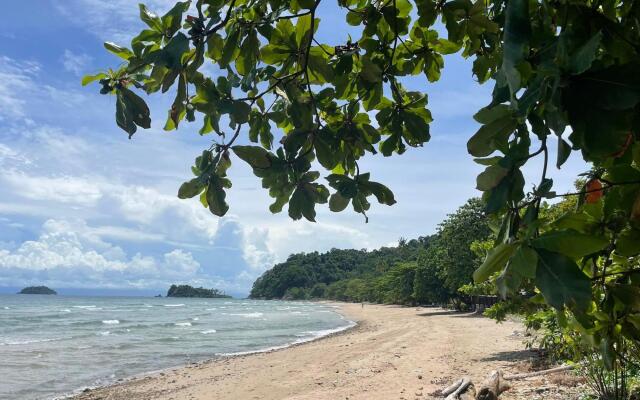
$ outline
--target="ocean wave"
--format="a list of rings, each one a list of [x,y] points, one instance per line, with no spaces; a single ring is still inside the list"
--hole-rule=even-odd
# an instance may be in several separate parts
[[[229,313],[224,315],[236,316],[240,316],[246,318],[258,318],[263,317],[264,314],[260,312],[254,312],[250,313]]]
[[[81,309],[87,311],[94,311],[101,310],[103,309],[94,305],[82,305],[80,306],[72,306],[72,308],[76,308]]]
[[[179,323],[175,323],[174,325],[180,327],[186,327],[191,326],[193,325],[189,322],[177,322]]]
[[[102,332],[98,332],[97,335],[102,336],[106,336],[111,334],[111,332],[109,331],[100,331]]]
[[[102,323],[105,324],[118,324],[121,322],[118,320],[103,320]]]
[[[180,307],[184,306],[184,304],[165,304],[164,307]]]
[[[295,345],[313,341],[326,336],[347,330],[357,325],[354,321],[349,321],[347,325],[340,327],[331,329],[303,332],[304,338],[297,335],[298,339],[286,344],[255,350],[235,352],[231,353],[218,353],[219,356],[233,356],[253,354],[264,353],[276,350],[284,349]]]
[[[193,317],[192,320],[194,321],[198,321],[199,319],[199,317]]]
[[[213,311],[218,309],[215,307],[211,307],[213,308],[208,308],[205,310],[209,311]]]
[[[210,330],[201,331],[201,333],[206,335],[207,334],[215,333],[218,332],[214,329],[210,329]]]
[[[4,307],[3,308],[3,309],[8,310],[11,308],[6,306]]]
[[[11,345],[23,345],[30,344],[47,342],[56,341],[64,339],[65,338],[46,338],[44,339],[27,339],[9,340],[2,342],[0,342],[0,346]]]
[[[69,313],[72,311],[69,309],[63,309],[61,310],[60,311],[60,312]]]

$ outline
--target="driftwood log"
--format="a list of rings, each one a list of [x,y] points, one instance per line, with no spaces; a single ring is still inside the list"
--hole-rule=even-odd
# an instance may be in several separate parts
[[[482,384],[477,387],[471,381],[469,377],[463,377],[441,391],[441,396],[448,400],[497,400],[502,393],[510,388],[508,381],[520,380],[532,377],[541,376],[570,370],[576,367],[575,365],[566,365],[546,370],[512,375],[504,375],[502,371],[498,370],[492,371]]]
[[[479,388],[476,396],[476,400],[497,400],[500,394],[509,389],[510,387],[504,378],[502,371],[498,370],[493,370],[489,376],[482,384]]]

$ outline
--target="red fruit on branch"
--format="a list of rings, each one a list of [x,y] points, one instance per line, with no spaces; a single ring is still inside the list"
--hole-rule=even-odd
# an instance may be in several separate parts
[[[585,198],[585,202],[589,204],[596,203],[599,199],[603,197],[602,182],[598,179],[591,179],[585,186],[586,195]]]

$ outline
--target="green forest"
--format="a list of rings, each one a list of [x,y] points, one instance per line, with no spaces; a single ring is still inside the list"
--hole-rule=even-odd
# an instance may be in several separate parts
[[[293,254],[284,262],[276,265],[265,273],[254,283],[250,296],[254,298],[277,299],[328,299],[344,301],[404,304],[445,304],[461,299],[459,289],[472,283],[472,274],[485,257],[483,244],[490,240],[491,230],[480,199],[471,199],[440,223],[436,233],[409,240],[401,238],[397,247],[385,247],[372,251],[351,249],[347,250],[334,249],[322,254],[317,252]]]

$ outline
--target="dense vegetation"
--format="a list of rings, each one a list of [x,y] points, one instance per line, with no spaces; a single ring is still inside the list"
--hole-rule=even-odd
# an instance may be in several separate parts
[[[544,304],[555,309],[558,329],[577,346],[596,351],[595,360],[612,373],[615,389],[604,398],[626,398],[626,380],[619,374],[638,359],[630,352],[640,341],[640,171],[640,2],[633,0],[387,0],[338,0],[334,13],[341,12],[350,28],[342,29],[332,23],[328,29],[343,35],[330,44],[319,43],[317,32],[325,27],[317,17],[321,0],[198,0],[192,9],[189,1],[179,3],[162,17],[140,5],[140,18],[148,27],[131,40],[131,49],[108,42],[104,47],[126,61],[118,68],[84,79],[84,83],[99,79],[102,93],[116,95],[116,123],[130,135],[151,125],[150,110],[135,90],[176,94],[164,129],[175,130],[183,120],[201,123],[200,135],[215,133],[192,169],[195,176],[179,188],[179,198],[197,198],[217,216],[227,213],[226,192],[232,185],[226,174],[234,159],[248,163],[274,200],[269,210],[279,213],[286,204],[291,218],[315,220],[315,205],[328,203],[331,211],[341,211],[349,206],[366,217],[372,195],[382,204],[395,204],[393,193],[359,168],[359,160],[367,154],[401,154],[428,141],[431,118],[424,91],[407,91],[403,84],[410,75],[424,75],[427,81],[438,81],[446,54],[458,53],[473,60],[473,73],[479,82],[494,82],[492,101],[474,116],[482,126],[467,142],[467,152],[486,168],[476,181],[495,232],[486,261],[473,274],[477,283],[488,281],[504,296],[516,298],[521,311]],[[550,174],[551,164],[561,167],[572,154],[590,164],[583,185],[574,192],[558,193]],[[543,199],[577,197],[575,207],[560,215],[542,214]],[[539,178],[527,183],[521,170],[534,159],[539,160]],[[407,283],[410,266],[393,277],[393,285]],[[332,172],[325,178],[332,191],[320,181],[316,168]],[[238,137],[245,137],[256,145],[237,145]],[[446,39],[440,36],[434,25],[443,23]],[[441,277],[447,290],[456,283]],[[557,142],[555,158],[551,153],[550,141]],[[213,71],[215,80],[201,71]]]
[[[169,289],[167,293],[166,297],[185,297],[208,298],[231,298],[231,296],[225,294],[224,292],[217,289],[208,289],[200,287],[196,288],[188,285],[177,285],[173,284]]]
[[[436,234],[411,240],[401,239],[397,247],[386,247],[376,250],[334,250],[321,254],[317,252],[291,255],[285,262],[277,265],[262,275],[253,285],[251,298],[283,298],[294,299],[323,298],[347,301],[363,301],[402,304],[441,304],[458,297],[458,288],[471,282],[473,272],[482,260],[470,249],[473,242],[486,240],[491,233],[479,199],[472,199],[441,223]]]
[[[45,286],[29,286],[31,287],[26,287],[21,290],[18,294],[40,294],[51,295],[55,295],[58,293],[55,291]]]

